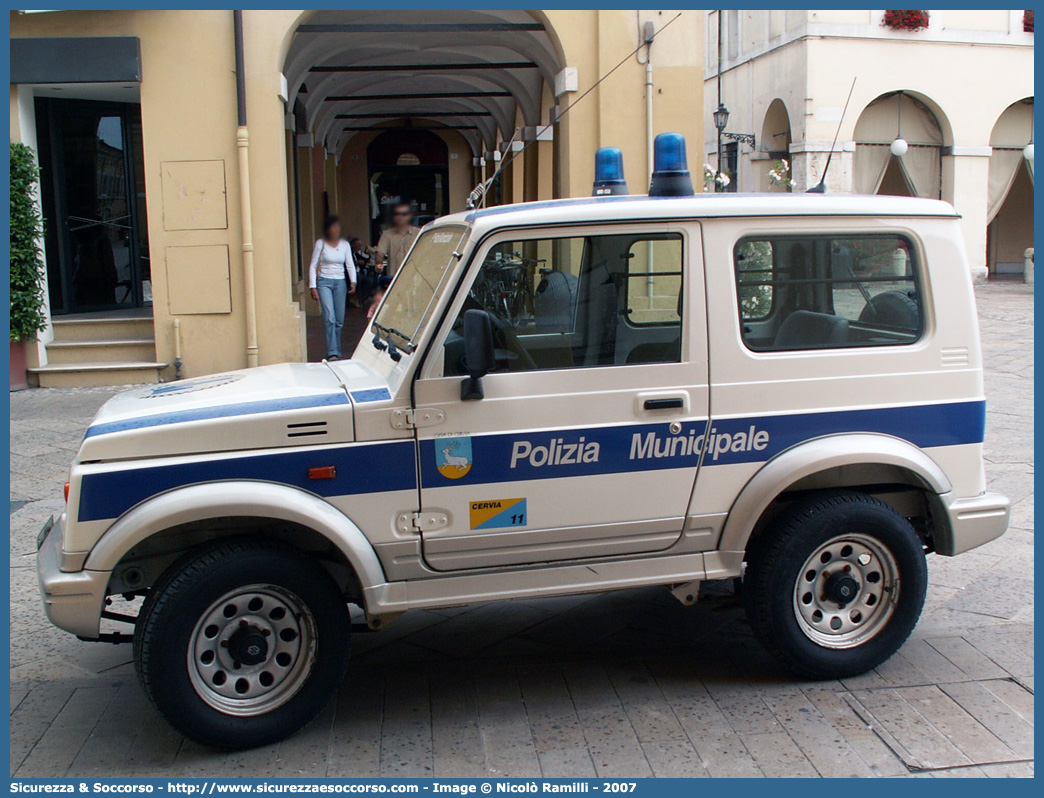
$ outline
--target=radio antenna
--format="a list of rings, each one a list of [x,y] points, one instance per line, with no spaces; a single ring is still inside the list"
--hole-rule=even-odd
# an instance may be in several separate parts
[[[468,210],[484,206],[486,196],[490,187],[503,170],[535,142],[539,140],[540,136],[560,120],[605,80],[620,68],[643,48],[651,45],[651,40],[642,37],[641,43],[594,83],[552,120],[538,130],[532,139],[524,144],[524,146],[501,163],[492,176],[475,187],[469,195],[466,206]],[[658,35],[683,15],[679,12],[659,29],[655,34]],[[512,143],[516,137],[512,136]]]
[[[807,193],[826,193],[826,189],[825,182],[828,172],[834,150],[849,104],[856,82],[856,78],[854,78],[837,128],[823,172],[820,182],[815,186],[807,190]]]

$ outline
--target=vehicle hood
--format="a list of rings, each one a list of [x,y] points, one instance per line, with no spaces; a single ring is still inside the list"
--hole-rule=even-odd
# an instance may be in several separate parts
[[[119,459],[140,459],[174,455],[349,442],[354,439],[352,402],[391,398],[386,383],[363,365],[347,361],[334,366],[323,363],[300,363],[273,365],[138,388],[115,396],[100,409],[86,432],[77,462]]]

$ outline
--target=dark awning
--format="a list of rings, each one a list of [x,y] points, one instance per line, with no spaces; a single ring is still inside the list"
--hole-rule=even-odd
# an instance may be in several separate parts
[[[11,38],[11,71],[10,82],[16,84],[141,82],[140,40],[136,37],[43,37],[39,38]]]

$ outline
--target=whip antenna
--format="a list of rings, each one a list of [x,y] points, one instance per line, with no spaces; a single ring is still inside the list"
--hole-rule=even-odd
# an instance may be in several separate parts
[[[481,207],[484,203],[489,188],[504,169],[520,155],[547,130],[560,120],[605,80],[621,67],[644,47],[649,46],[651,41],[642,36],[643,40],[635,49],[631,51],[613,67],[603,75],[551,121],[541,127],[530,141],[525,143],[523,147],[501,163],[492,176],[475,187],[469,195],[466,206],[468,210],[474,209],[477,205]],[[657,35],[675,22],[683,15],[680,11],[657,31]],[[510,141],[514,141],[514,135]]]
[[[820,182],[816,185],[806,191],[806,193],[826,193],[826,188],[825,183],[834,150],[847,110],[856,82],[856,78],[853,78],[852,84],[832,143]]]

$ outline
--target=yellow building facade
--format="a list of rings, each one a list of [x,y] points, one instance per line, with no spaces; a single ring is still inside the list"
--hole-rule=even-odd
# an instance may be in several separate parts
[[[346,232],[373,246],[395,198],[413,200],[420,220],[462,210],[472,189],[510,159],[487,195],[486,204],[590,195],[597,147],[620,147],[631,192],[644,193],[648,183],[651,136],[669,130],[686,135],[694,161],[703,150],[704,13],[660,11],[245,11],[228,11],[74,11],[12,14],[11,140],[27,143],[40,154],[51,326],[29,352],[31,371],[40,385],[109,384],[163,380],[307,358],[307,317],[318,312],[307,291],[308,259],[326,213],[340,213]]]

